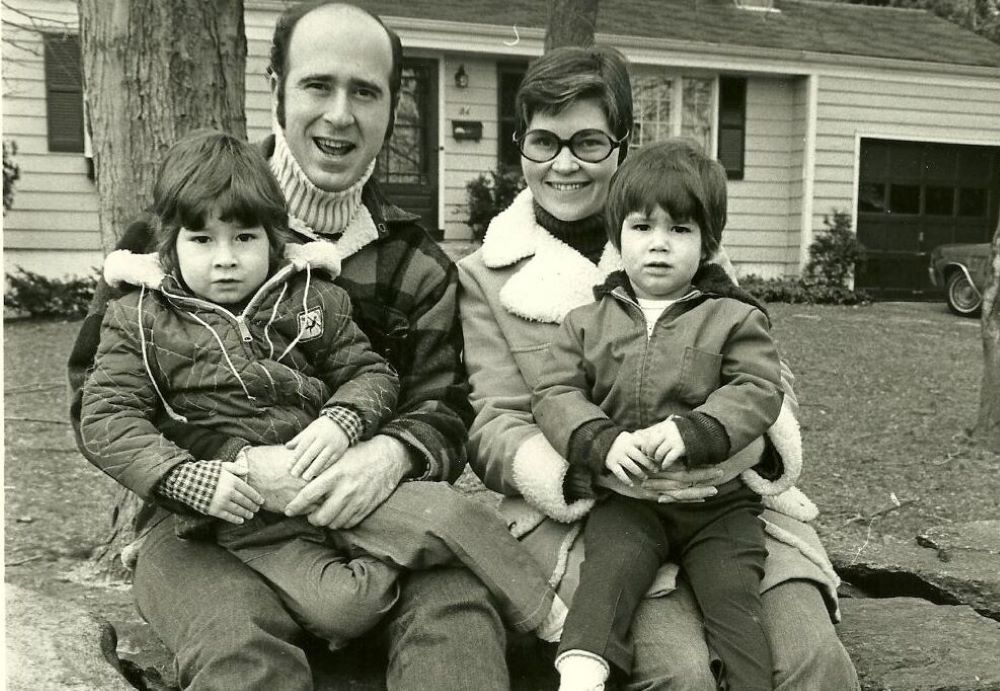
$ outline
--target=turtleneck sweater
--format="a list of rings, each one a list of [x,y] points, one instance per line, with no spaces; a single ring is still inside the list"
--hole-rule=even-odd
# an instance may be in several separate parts
[[[294,227],[297,221],[317,233],[327,236],[336,236],[341,234],[356,215],[361,206],[362,190],[374,170],[375,160],[370,164],[362,177],[352,186],[339,192],[330,192],[319,188],[310,181],[290,151],[284,137],[282,128],[274,126],[275,146],[268,163],[285,196],[288,206],[290,221]]]
[[[584,256],[594,264],[598,263],[608,240],[605,229],[603,212],[582,219],[571,221],[564,221],[555,217],[534,201],[533,206],[537,223],[556,238],[564,242]]]

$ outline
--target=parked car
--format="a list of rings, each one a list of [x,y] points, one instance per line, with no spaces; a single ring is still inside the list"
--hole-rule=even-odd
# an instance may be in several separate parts
[[[981,292],[984,288],[987,278],[991,247],[990,243],[967,244],[949,244],[938,246],[931,252],[929,271],[931,281],[935,286],[944,288],[948,306],[953,313],[963,316],[978,316],[982,302]]]

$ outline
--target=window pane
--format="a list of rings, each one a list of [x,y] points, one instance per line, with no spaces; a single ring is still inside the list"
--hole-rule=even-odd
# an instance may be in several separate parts
[[[890,212],[897,214],[915,214],[919,213],[920,188],[919,185],[900,185],[892,184],[890,192]]]
[[[699,79],[684,77],[683,82],[682,135],[689,137],[699,142],[705,152],[711,152],[712,104],[712,81],[707,79]]]
[[[954,207],[954,188],[950,187],[932,186],[925,187],[925,206],[924,213],[927,214],[952,216]]]
[[[425,69],[404,66],[399,99],[396,110],[393,133],[388,145],[384,147],[379,156],[379,180],[385,183],[403,183],[422,184],[426,182],[426,148],[424,144],[426,123],[421,119],[426,105],[428,73]]]
[[[987,190],[983,188],[961,188],[959,192],[959,216],[985,217],[987,214]]]
[[[868,183],[860,186],[859,200],[860,212],[868,212],[881,213],[887,211],[885,200],[886,185],[883,183]]]
[[[644,144],[668,138],[671,134],[670,127],[671,97],[673,79],[666,77],[639,77],[633,81],[633,103],[634,117],[636,124],[631,141],[632,146],[639,147]]]

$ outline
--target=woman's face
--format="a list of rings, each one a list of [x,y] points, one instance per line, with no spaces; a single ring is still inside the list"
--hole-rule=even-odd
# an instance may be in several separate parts
[[[543,163],[536,163],[522,156],[521,161],[524,178],[534,197],[541,207],[560,220],[571,221],[582,219],[602,211],[606,202],[610,180],[618,165],[618,149],[614,150],[605,160],[595,163],[580,161],[565,145],[553,160]],[[598,99],[584,99],[574,103],[558,114],[536,112],[528,124],[527,130],[547,129],[566,141],[581,130],[600,130],[615,138]]]

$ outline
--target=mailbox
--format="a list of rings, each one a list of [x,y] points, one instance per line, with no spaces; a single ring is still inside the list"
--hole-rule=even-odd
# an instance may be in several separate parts
[[[457,141],[480,141],[482,138],[482,131],[483,127],[481,121],[465,120],[452,120],[453,137]]]

